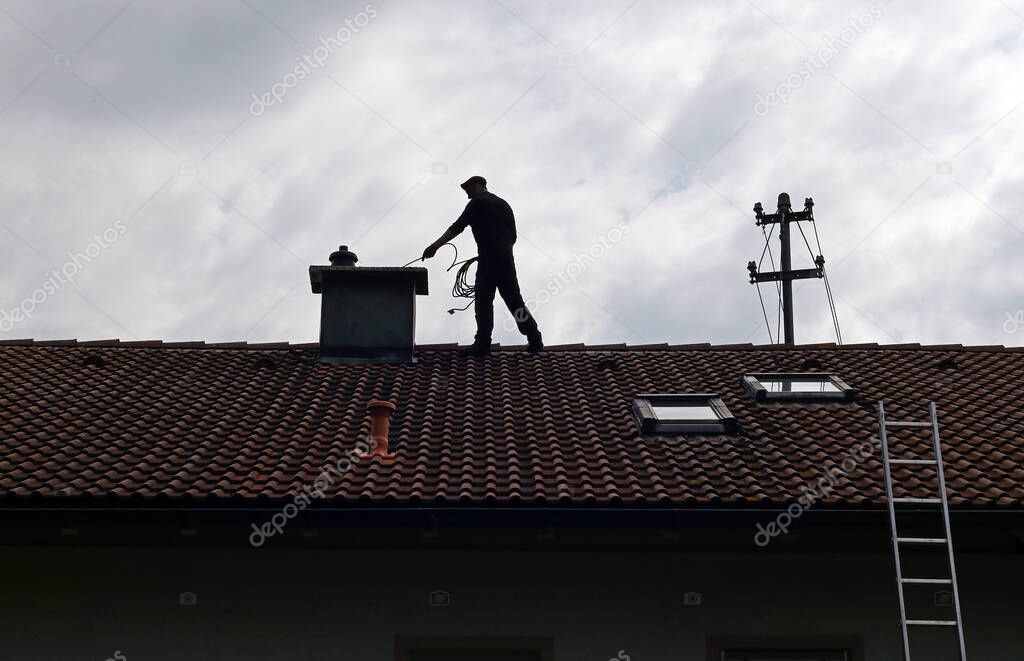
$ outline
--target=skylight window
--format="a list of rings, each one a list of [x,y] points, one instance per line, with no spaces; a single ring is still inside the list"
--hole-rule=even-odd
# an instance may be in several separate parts
[[[806,372],[808,373],[762,373],[745,375],[742,380],[743,387],[758,401],[849,401],[855,398],[855,391],[834,374]]]
[[[633,401],[633,413],[643,433],[660,434],[685,433],[732,433],[735,429],[736,421],[722,400],[716,394],[640,394]]]
[[[841,389],[830,379],[824,379],[806,380],[788,377],[779,377],[775,378],[769,378],[759,379],[761,385],[770,393],[797,392],[795,393],[812,392],[841,392]]]

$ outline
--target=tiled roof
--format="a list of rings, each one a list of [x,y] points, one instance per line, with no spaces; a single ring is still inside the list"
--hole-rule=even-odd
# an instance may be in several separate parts
[[[0,494],[9,498],[230,499],[241,501],[282,498],[312,484],[322,469],[345,455],[370,430],[366,402],[380,398],[396,403],[389,443],[394,460],[364,459],[325,488],[325,496],[336,504],[635,506],[741,506],[791,503],[857,446],[877,437],[876,399],[884,398],[891,419],[925,420],[930,399],[938,404],[953,506],[1020,507],[1024,499],[1024,350],[999,347],[893,345],[715,346],[564,346],[534,356],[519,349],[499,350],[487,359],[461,359],[450,345],[420,346],[415,365],[327,365],[316,362],[316,345],[34,341],[0,341]],[[633,396],[647,392],[712,392],[720,394],[740,424],[736,435],[639,437],[629,409]],[[741,376],[750,371],[833,371],[860,393],[855,404],[758,404],[741,388]],[[877,506],[884,503],[879,451],[851,469],[824,501],[830,505]],[[928,495],[929,470],[914,466],[899,479],[918,495]],[[895,437],[893,455],[923,456]]]

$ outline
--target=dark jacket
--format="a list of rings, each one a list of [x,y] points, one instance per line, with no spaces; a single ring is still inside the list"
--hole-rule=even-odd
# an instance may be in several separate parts
[[[488,192],[469,201],[460,217],[448,228],[456,234],[460,234],[468,226],[472,228],[473,235],[478,247],[478,252],[482,263],[511,254],[512,247],[517,238],[513,211],[506,201],[492,193]]]

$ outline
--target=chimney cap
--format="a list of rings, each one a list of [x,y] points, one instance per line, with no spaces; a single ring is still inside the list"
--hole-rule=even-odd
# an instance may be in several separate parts
[[[332,266],[355,266],[355,264],[358,260],[357,255],[349,250],[347,245],[340,245],[338,250],[330,254],[329,259]]]
[[[371,411],[385,409],[391,412],[397,411],[397,407],[393,402],[382,400],[370,400],[367,405],[367,410]]]
[[[319,265],[310,265],[309,270],[312,293],[318,294],[323,293],[324,281],[341,279],[349,283],[359,282],[400,279],[407,279],[414,283],[415,295],[428,295],[428,270],[423,267],[357,267],[353,265],[345,266],[333,265],[329,266]]]

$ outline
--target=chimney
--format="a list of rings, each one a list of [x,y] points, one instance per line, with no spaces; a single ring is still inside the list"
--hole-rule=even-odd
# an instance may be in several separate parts
[[[388,442],[389,437],[390,415],[398,407],[389,401],[371,400],[367,406],[371,419],[371,428],[370,437],[375,443],[371,455],[389,458],[393,456],[389,453]]]
[[[322,294],[319,361],[331,363],[379,363],[412,362],[415,338],[415,296],[427,294],[427,269],[420,267],[356,267],[357,256],[343,245],[330,256],[330,265],[312,265],[309,270],[312,293]]]

